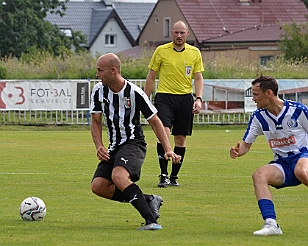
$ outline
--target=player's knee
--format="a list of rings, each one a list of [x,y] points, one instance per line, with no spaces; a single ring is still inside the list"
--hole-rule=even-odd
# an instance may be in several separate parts
[[[106,189],[105,185],[106,186],[102,180],[101,178],[96,178],[92,181],[91,185],[91,189],[93,193],[100,196],[104,196],[104,190],[106,190]]]
[[[121,188],[123,184],[123,182],[126,183],[130,178],[130,174],[126,168],[122,166],[118,166],[113,169],[111,177],[113,183],[121,190]]]
[[[94,179],[91,184],[91,190],[93,193],[98,195],[100,187],[99,189],[99,186],[97,185],[97,181],[96,183]]]
[[[298,179],[305,185],[308,186],[308,170],[304,168],[300,169],[295,170],[295,174]]]
[[[264,179],[264,175],[261,169],[257,169],[252,175],[253,182],[256,183],[257,183]]]
[[[185,147],[186,145],[186,136],[184,135],[178,135],[174,136],[174,138],[175,146],[180,147]]]

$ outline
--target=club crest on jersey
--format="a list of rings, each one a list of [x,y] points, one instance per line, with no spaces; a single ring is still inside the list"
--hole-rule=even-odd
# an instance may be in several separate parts
[[[297,121],[294,119],[290,119],[287,123],[288,127],[293,128],[297,127],[298,125]]]
[[[125,108],[130,108],[131,106],[131,99],[127,97],[124,97],[124,104]]]

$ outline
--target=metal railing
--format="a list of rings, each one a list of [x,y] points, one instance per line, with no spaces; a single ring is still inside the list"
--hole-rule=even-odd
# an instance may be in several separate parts
[[[43,111],[43,110],[30,111],[0,110],[0,124],[3,125],[71,125],[76,124],[76,125],[80,124],[84,125],[86,124],[90,124],[90,115],[89,110],[47,110]]]
[[[61,111],[57,110],[49,111],[22,111],[2,110],[0,113],[0,124],[3,125],[90,125],[90,115],[89,110],[79,110]],[[249,120],[251,113],[235,112],[215,112],[203,111],[199,114],[195,115],[194,120],[194,124],[200,124],[198,125],[207,124],[219,125],[226,124],[247,124]],[[148,124],[146,120],[142,118],[141,121],[142,124]]]
[[[228,124],[226,125],[235,124],[247,124],[249,121],[251,114],[252,113],[237,112],[219,111],[221,112],[209,111],[201,111],[200,113],[194,116],[194,124],[212,124],[219,125]]]

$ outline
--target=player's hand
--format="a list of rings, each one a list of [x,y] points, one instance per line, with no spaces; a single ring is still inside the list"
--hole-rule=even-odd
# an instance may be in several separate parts
[[[106,161],[110,159],[110,156],[107,150],[104,146],[100,146],[97,150],[97,155],[98,159],[102,161]]]
[[[230,152],[230,157],[234,159],[237,157],[238,157],[239,150],[240,146],[240,142],[238,142],[236,146],[231,147]]]
[[[172,160],[172,164],[178,164],[180,162],[181,158],[181,156],[176,154],[172,151],[168,152],[167,151],[164,155],[165,159],[169,161],[170,160]]]

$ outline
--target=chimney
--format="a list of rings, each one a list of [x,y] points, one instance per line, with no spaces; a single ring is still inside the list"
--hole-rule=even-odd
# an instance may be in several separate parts
[[[241,5],[250,5],[250,0],[237,0],[239,1]]]
[[[105,4],[108,6],[112,6],[113,4],[113,0],[104,0]]]

